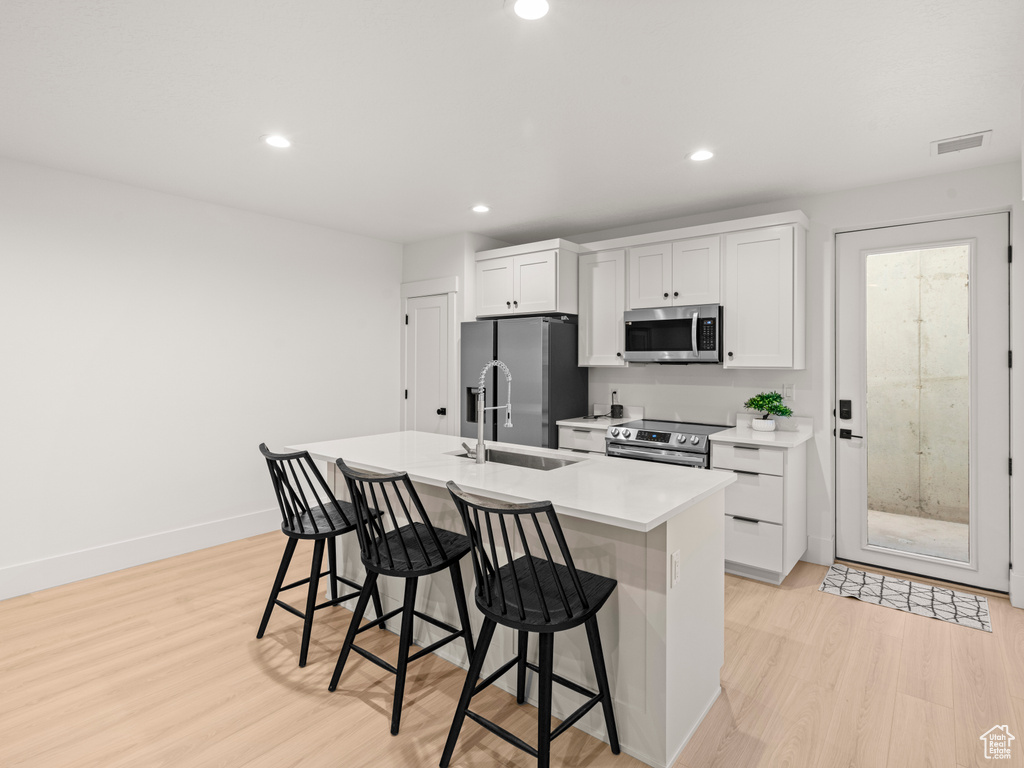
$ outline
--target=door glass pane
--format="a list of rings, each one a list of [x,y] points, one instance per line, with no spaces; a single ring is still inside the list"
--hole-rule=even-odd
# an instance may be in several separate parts
[[[969,561],[970,369],[969,320],[969,245],[867,255],[866,263],[867,416],[868,544],[965,562]]]

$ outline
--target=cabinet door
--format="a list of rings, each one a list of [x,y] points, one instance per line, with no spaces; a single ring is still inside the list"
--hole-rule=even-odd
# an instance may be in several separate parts
[[[671,296],[673,305],[686,306],[721,303],[720,290],[720,258],[721,238],[716,236],[682,241],[672,243]]]
[[[672,302],[669,287],[671,283],[672,259],[671,260],[672,247],[671,243],[635,247],[629,249],[629,309],[652,307],[671,306]]]
[[[513,313],[513,257],[507,257],[476,262],[476,316],[507,314]]]
[[[625,251],[621,249],[581,256],[579,260],[579,366],[623,366],[624,334],[623,314],[626,296],[625,285]]]
[[[556,267],[557,251],[552,250],[538,253],[513,256],[513,312],[518,313],[531,313],[557,311],[557,292]]]
[[[794,231],[790,225],[729,234],[725,235],[724,272],[724,367],[794,367]]]

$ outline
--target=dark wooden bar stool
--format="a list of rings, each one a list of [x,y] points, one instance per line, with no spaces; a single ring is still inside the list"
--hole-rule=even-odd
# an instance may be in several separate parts
[[[259,448],[267,463],[283,519],[281,528],[288,540],[257,635],[263,637],[275,604],[304,620],[299,662],[299,667],[305,667],[314,612],[323,608],[336,605],[358,596],[364,586],[337,575],[337,537],[355,529],[356,514],[352,503],[337,500],[308,453],[304,451],[284,454],[273,453],[262,443]],[[314,544],[310,576],[287,585],[282,585],[299,539],[313,540]],[[279,593],[308,583],[305,612],[300,611],[279,599]],[[320,577],[330,575],[330,591],[331,599],[318,605],[316,600]],[[377,615],[382,616],[382,607],[377,587],[371,583],[369,587]],[[358,591],[339,596],[338,582]],[[325,543],[329,559],[329,570],[321,572]]]
[[[520,504],[503,503],[465,493],[452,481],[446,485],[461,515],[472,544],[476,604],[485,617],[439,766],[448,767],[466,716],[498,736],[537,758],[539,768],[549,768],[550,742],[583,717],[595,705],[601,702],[612,754],[620,751],[596,614],[616,588],[616,580],[576,569],[550,501]],[[501,727],[469,709],[470,699],[515,666],[517,670],[517,703],[524,703],[527,668],[539,674],[538,745],[533,747]],[[581,625],[585,625],[599,690],[597,694],[552,672],[554,634]],[[497,623],[518,630],[518,655],[478,684],[478,679]],[[586,702],[551,731],[551,699],[553,682],[588,697]],[[539,665],[527,663],[528,633],[539,633]],[[544,529],[551,534],[562,562],[552,557],[552,548]],[[511,542],[516,540],[523,553],[515,554]]]
[[[402,704],[408,663],[424,656],[458,638],[463,637],[470,659],[474,649],[463,582],[459,562],[470,550],[469,539],[464,535],[437,528],[432,525],[406,472],[385,474],[354,470],[338,459],[337,464],[344,476],[356,509],[358,533],[363,563],[368,573],[366,585],[356,607],[328,689],[335,690],[351,650],[396,676],[391,727],[393,736],[399,732]],[[419,577],[445,570],[449,571],[461,624],[460,630],[414,609]],[[402,617],[397,667],[354,644],[355,636],[400,613]],[[375,589],[379,574],[406,579],[403,606],[362,627],[360,623],[370,595],[369,588]],[[446,637],[410,655],[414,616],[449,632]],[[379,516],[370,513],[371,509],[380,511]]]

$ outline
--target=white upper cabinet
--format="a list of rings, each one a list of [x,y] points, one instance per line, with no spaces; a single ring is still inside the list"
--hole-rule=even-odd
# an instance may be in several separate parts
[[[670,293],[672,278],[672,245],[667,243],[635,247],[629,249],[629,309],[652,307],[671,306],[672,298]]]
[[[720,263],[721,237],[698,238],[672,243],[672,272],[671,283],[673,304],[685,306],[708,304],[719,304],[721,300],[720,287]]]
[[[720,260],[721,238],[716,236],[634,247],[629,249],[629,309],[670,306],[684,306],[720,303]]]
[[[558,239],[539,243],[483,251],[476,254],[476,317],[521,314],[556,313],[578,314],[578,257],[575,245]]]
[[[786,225],[725,234],[723,317],[724,339],[724,368],[804,368],[804,300],[804,229],[794,225]]]
[[[578,350],[580,366],[624,366],[624,328],[623,315],[626,299],[626,253],[623,248],[609,251],[581,255],[579,259],[579,339]]]

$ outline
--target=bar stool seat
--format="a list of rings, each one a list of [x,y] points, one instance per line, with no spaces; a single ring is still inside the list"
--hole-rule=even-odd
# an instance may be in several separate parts
[[[615,579],[576,569],[551,501],[515,504],[488,499],[464,492],[452,481],[446,485],[463,521],[472,545],[471,552],[476,586],[475,603],[485,617],[440,762],[440,768],[448,768],[464,721],[467,717],[518,748],[537,758],[539,768],[549,768],[551,741],[566,731],[597,704],[602,706],[609,743],[613,755],[620,752],[608,680],[596,616],[616,587]],[[527,669],[538,674],[538,746],[533,747],[494,722],[469,709],[472,698],[515,666],[517,670],[516,701],[524,704]],[[585,626],[598,688],[596,693],[553,672],[554,634],[581,625]],[[517,655],[479,683],[478,679],[496,628],[499,624],[518,630]],[[554,682],[588,698],[552,731],[551,727],[551,703]],[[539,664],[527,662],[529,634],[538,633]]]
[[[389,552],[394,554],[392,568],[410,576],[428,575],[449,567],[443,563],[449,558],[460,559],[470,551],[470,543],[465,535],[438,528],[433,529],[436,536],[437,544],[424,523],[414,523],[395,530],[388,531],[383,540],[376,545],[379,558],[386,558]]]

